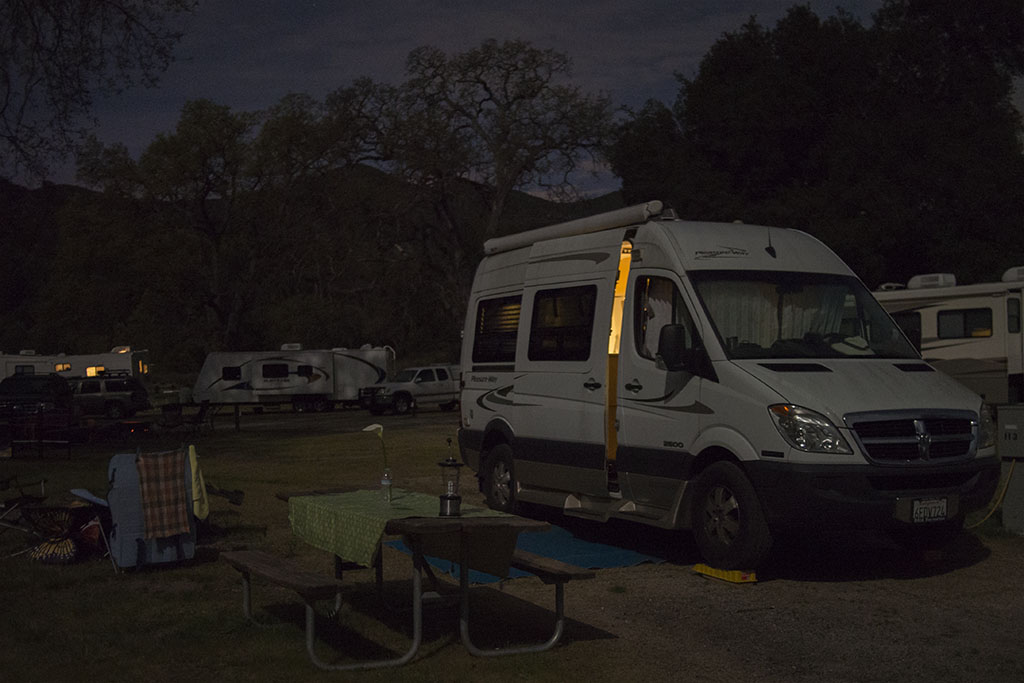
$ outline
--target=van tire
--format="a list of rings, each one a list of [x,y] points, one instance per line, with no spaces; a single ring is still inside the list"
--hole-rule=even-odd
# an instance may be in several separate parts
[[[515,495],[516,485],[512,449],[506,444],[495,445],[488,453],[485,460],[484,491],[487,504],[493,509],[510,513],[514,512],[516,505]]]
[[[692,534],[703,559],[714,568],[753,570],[765,559],[772,546],[772,537],[753,485],[738,466],[729,461],[719,461],[706,468],[695,480],[692,502]]]

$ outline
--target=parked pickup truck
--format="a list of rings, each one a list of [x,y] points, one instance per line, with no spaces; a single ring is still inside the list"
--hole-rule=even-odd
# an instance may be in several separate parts
[[[367,409],[373,414],[378,415],[390,410],[396,414],[404,414],[418,407],[437,406],[446,411],[452,410],[458,405],[460,372],[458,366],[440,365],[405,368],[390,379],[359,390],[359,401],[361,406]]]

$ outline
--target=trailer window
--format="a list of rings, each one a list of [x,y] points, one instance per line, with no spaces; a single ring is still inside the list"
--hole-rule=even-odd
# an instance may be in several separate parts
[[[511,363],[515,361],[516,339],[521,309],[521,296],[511,296],[479,301],[475,326],[473,353],[473,361],[480,363],[500,362]]]
[[[268,379],[280,379],[288,377],[288,365],[283,363],[267,363],[262,366],[262,377]]]
[[[222,368],[222,379],[233,381],[241,380],[242,374],[240,366],[226,366]]]
[[[1010,297],[1007,302],[1008,333],[1021,333],[1021,303],[1019,299]]]
[[[990,337],[992,333],[992,312],[990,308],[980,308],[945,311],[938,312],[938,337],[942,339],[957,338],[969,338]]]
[[[589,359],[590,354],[597,289],[594,285],[538,291],[535,296],[529,343],[528,358],[534,361],[584,361]]]

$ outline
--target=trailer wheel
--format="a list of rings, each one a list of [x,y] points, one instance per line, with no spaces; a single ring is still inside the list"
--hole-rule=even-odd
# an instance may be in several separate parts
[[[709,565],[719,569],[755,569],[766,557],[772,545],[772,537],[754,488],[741,469],[731,462],[721,461],[708,466],[694,481],[692,531],[698,549]]]
[[[409,412],[411,405],[410,398],[404,394],[396,394],[393,399],[393,409],[395,414],[399,415],[403,415]]]
[[[506,444],[498,444],[489,451],[485,460],[484,481],[484,491],[487,504],[493,509],[510,513],[514,511],[516,506],[515,492],[516,488],[512,449]]]

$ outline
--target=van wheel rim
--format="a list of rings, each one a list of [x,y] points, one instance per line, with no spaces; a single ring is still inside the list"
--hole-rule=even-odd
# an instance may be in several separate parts
[[[739,504],[732,492],[724,486],[715,486],[708,493],[703,512],[703,527],[706,534],[709,538],[725,545],[730,545],[735,542],[740,532],[741,525]]]
[[[508,468],[504,466],[504,463],[499,463],[494,466],[493,471],[492,491],[495,501],[503,505],[508,503],[510,499],[511,483],[511,474]]]

